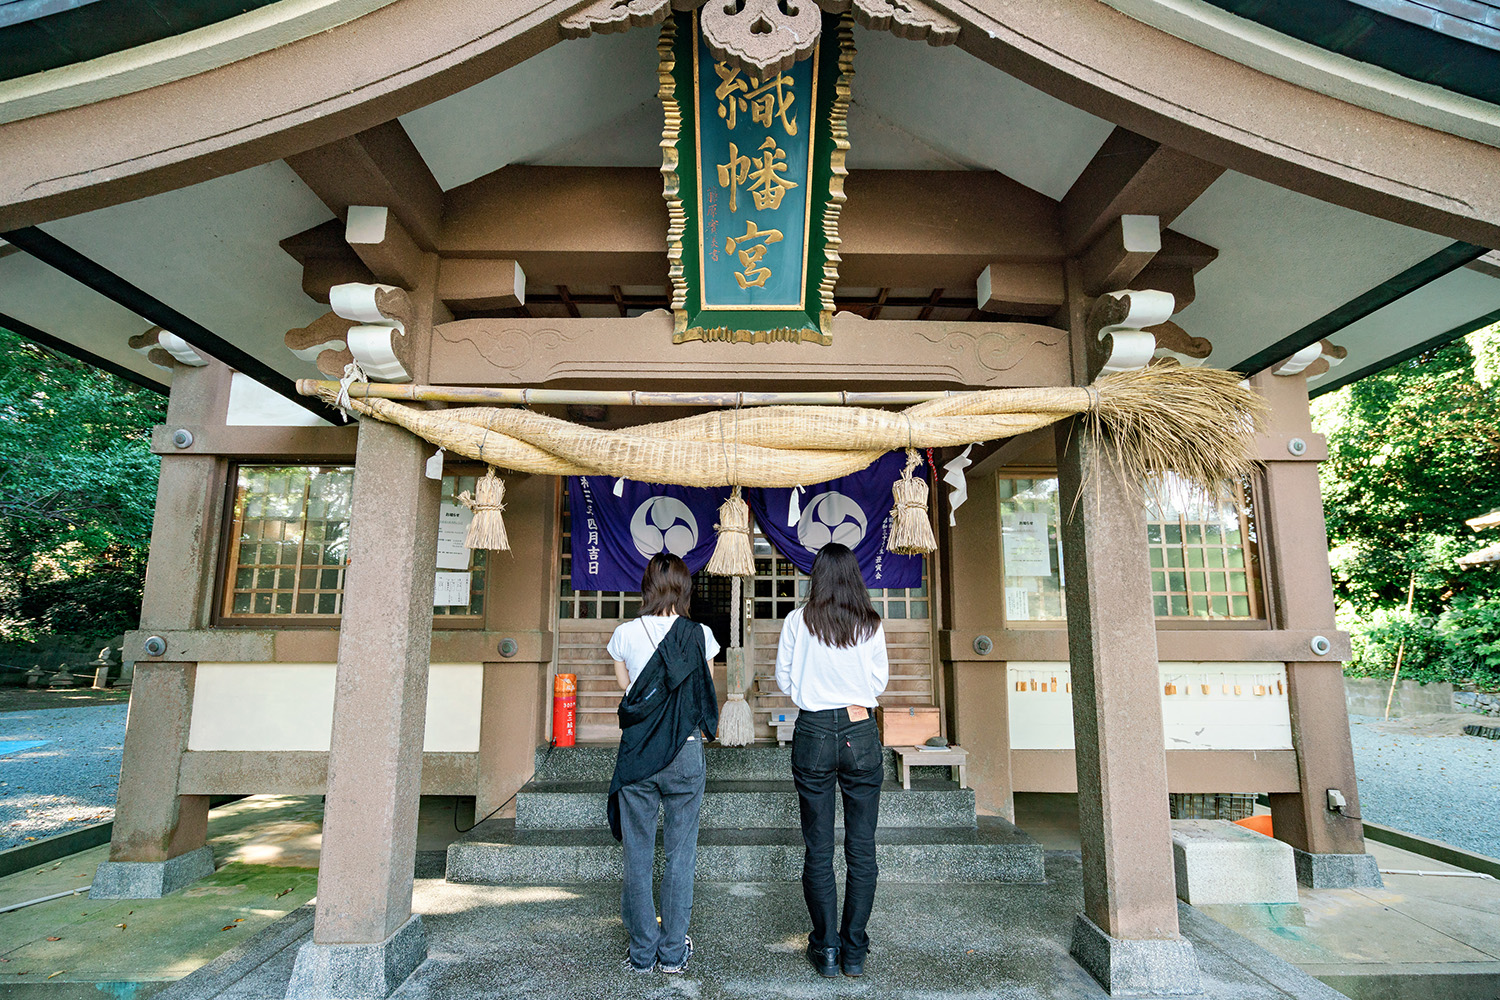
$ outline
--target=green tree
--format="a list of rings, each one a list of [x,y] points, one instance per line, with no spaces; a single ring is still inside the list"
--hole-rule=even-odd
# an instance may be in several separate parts
[[[1500,396],[1494,391],[1500,334],[1492,328],[1400,364],[1314,401],[1314,427],[1329,437],[1329,459],[1320,469],[1335,586],[1342,621],[1355,637],[1353,672],[1388,675],[1403,644],[1402,675],[1426,680],[1475,678],[1492,686],[1500,677],[1500,634],[1500,568],[1459,569],[1457,558],[1495,539],[1473,533],[1464,521],[1500,506]],[[1411,592],[1412,611],[1405,610]]]
[[[1419,614],[1437,614],[1456,598],[1500,594],[1493,572],[1459,570],[1456,557],[1484,543],[1463,522],[1500,505],[1500,397],[1479,379],[1469,343],[1463,339],[1359,381],[1314,403],[1317,428],[1328,436],[1330,457],[1322,468],[1323,496],[1339,597],[1362,610],[1405,605],[1408,586],[1416,573],[1415,608]]]
[[[166,398],[0,330],[0,641],[70,639],[83,647],[136,626],[160,462],[149,448],[150,428],[165,418]]]

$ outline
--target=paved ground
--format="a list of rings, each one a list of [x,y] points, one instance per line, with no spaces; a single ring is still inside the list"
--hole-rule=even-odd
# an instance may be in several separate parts
[[[1350,716],[1363,819],[1440,841],[1492,857],[1500,856],[1500,742],[1462,735],[1461,728],[1470,715],[1423,716],[1385,721],[1374,717]]]
[[[1101,1000],[1105,992],[1068,956],[1068,941],[1081,896],[1078,855],[1064,852],[1048,855],[1049,882],[1042,885],[882,885],[870,926],[873,947],[863,979],[819,980],[803,959],[806,916],[799,885],[792,883],[704,883],[697,886],[693,922],[695,952],[685,976],[628,973],[619,966],[626,942],[618,914],[617,885],[549,887],[451,885],[439,880],[418,880],[414,902],[429,935],[429,959],[391,1000],[449,1000],[453,998],[689,998],[693,1000],[846,997],[946,1000],[987,998]],[[1338,1000],[1338,994],[1189,908],[1183,908],[1184,930],[1197,949],[1206,995],[1217,1000]],[[220,965],[164,991],[162,1000],[222,997],[237,1000],[281,1000],[298,941],[281,940],[258,955],[227,955]]]
[[[113,818],[127,709],[126,704],[0,713],[0,850]]]

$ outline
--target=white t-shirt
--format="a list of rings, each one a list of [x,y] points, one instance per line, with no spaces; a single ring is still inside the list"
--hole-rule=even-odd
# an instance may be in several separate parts
[[[654,653],[656,648],[677,619],[678,615],[647,615],[621,624],[615,630],[607,646],[607,651],[614,660],[626,662],[631,684],[637,678]],[[706,659],[711,663],[721,648],[707,625],[700,625],[704,633]]]
[[[781,631],[776,662],[776,678],[779,689],[804,711],[819,711],[850,706],[876,707],[878,695],[887,687],[889,673],[888,657],[883,625],[878,625],[870,637],[847,648],[830,647],[814,637],[804,622],[804,609],[799,607],[788,614]]]

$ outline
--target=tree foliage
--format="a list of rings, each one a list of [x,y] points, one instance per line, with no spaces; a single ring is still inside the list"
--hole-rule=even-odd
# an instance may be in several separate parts
[[[1335,588],[1343,616],[1356,635],[1356,670],[1387,674],[1404,639],[1403,676],[1409,669],[1427,677],[1487,675],[1494,652],[1482,647],[1500,637],[1481,634],[1500,609],[1500,570],[1490,567],[1460,570],[1457,557],[1496,540],[1469,530],[1464,521],[1500,506],[1500,401],[1486,360],[1495,356],[1500,336],[1492,329],[1417,357],[1314,401],[1315,427],[1329,437],[1329,458],[1321,470]]]
[[[165,418],[166,398],[0,330],[0,640],[76,639],[81,646],[114,636],[136,624],[154,506],[159,462],[149,448],[150,428]]]

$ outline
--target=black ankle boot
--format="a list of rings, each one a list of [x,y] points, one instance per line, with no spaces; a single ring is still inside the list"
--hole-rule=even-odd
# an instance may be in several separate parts
[[[839,948],[830,948],[818,949],[809,944],[807,951],[807,957],[815,969],[825,978],[837,978],[840,973]]]
[[[841,957],[841,966],[843,974],[850,977],[858,977],[863,975],[865,960],[864,956],[855,957],[844,954]]]

